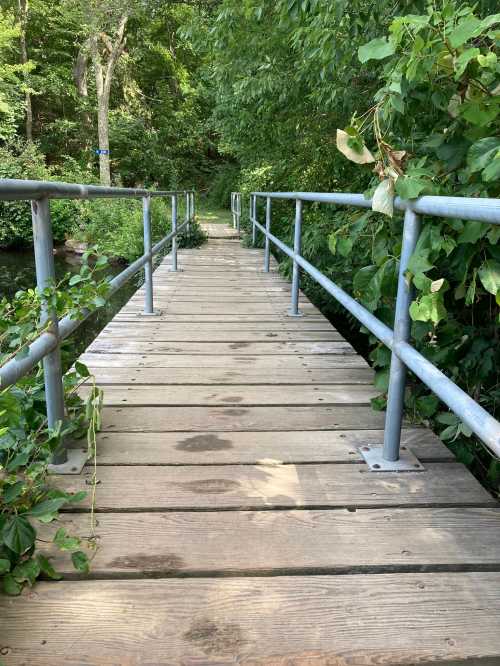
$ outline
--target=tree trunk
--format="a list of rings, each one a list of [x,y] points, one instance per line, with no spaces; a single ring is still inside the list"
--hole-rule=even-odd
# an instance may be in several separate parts
[[[21,64],[25,66],[28,62],[26,38],[26,29],[28,17],[28,0],[18,0],[18,5],[20,28],[20,54]],[[32,110],[31,95],[27,78],[27,73],[24,71],[25,87],[26,85],[25,95],[26,117],[26,122],[25,126],[26,130],[26,138],[30,143],[33,139],[33,117]]]
[[[99,156],[100,180],[101,184],[107,186],[111,185],[110,163],[109,148],[109,94],[107,99],[102,96],[98,99],[98,139],[99,149],[106,151],[105,153],[101,152]]]
[[[104,34],[91,36],[90,43],[96,83],[99,151],[100,183],[108,187],[111,183],[109,146],[109,104],[112,81],[116,64],[124,49],[126,40],[125,30],[128,17],[125,13],[120,19],[114,43]],[[108,53],[108,60],[104,71],[103,59],[99,47],[99,38],[103,41]]]
[[[81,48],[78,53],[73,70],[73,76],[76,88],[84,106],[82,117],[83,124],[86,130],[89,130],[91,126],[91,118],[87,108],[88,97],[87,76],[87,66],[89,42],[87,41]],[[84,143],[88,144],[88,138],[87,136]]]

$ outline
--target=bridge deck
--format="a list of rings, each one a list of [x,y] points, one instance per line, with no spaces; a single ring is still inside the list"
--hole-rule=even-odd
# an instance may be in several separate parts
[[[166,260],[155,273],[156,305],[165,312],[156,318],[141,318],[142,292],[137,293],[82,356],[106,391],[102,432],[98,438],[97,532],[99,539],[89,578],[80,581],[63,558],[55,554],[55,564],[67,574],[62,582],[42,582],[18,599],[0,599],[0,647],[6,665],[57,666],[249,664],[359,666],[437,663],[498,666],[500,660],[500,510],[496,503],[430,431],[407,426],[403,438],[425,465],[425,472],[395,474],[367,472],[356,447],[382,441],[383,414],[372,411],[368,400],[375,395],[370,368],[309,301],[301,296],[302,319],[288,318],[289,284],[275,272],[262,273],[262,251],[242,248],[236,240],[212,240],[201,249],[180,252],[182,272],[170,273]],[[77,512],[65,514],[62,522],[73,532],[89,534],[88,501]],[[59,483],[72,490],[86,489],[90,466],[81,477],[63,477]]]

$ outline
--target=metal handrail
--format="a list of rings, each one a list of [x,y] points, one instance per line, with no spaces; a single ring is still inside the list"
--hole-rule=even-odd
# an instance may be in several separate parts
[[[231,210],[233,221],[233,228],[240,234],[240,230],[241,212],[242,211],[241,204],[241,194],[237,192],[231,192]]]
[[[194,190],[172,191],[154,191],[145,189],[108,187],[47,181],[0,179],[0,200],[31,200],[37,288],[42,292],[55,282],[53,239],[50,212],[50,199],[143,198],[143,222],[144,254],[111,280],[105,299],[109,298],[143,267],[145,274],[145,292],[144,317],[160,314],[154,310],[153,287],[153,257],[171,241],[172,271],[177,271],[177,236],[185,228],[189,227],[195,216]],[[68,315],[59,320],[52,309],[42,304],[42,324],[48,328],[27,347],[27,353],[19,358],[12,358],[0,368],[0,389],[5,388],[13,384],[32,370],[39,362],[43,362],[48,427],[52,429],[64,420],[65,411],[60,350],[60,343],[75,331],[91,313],[88,309],[82,308],[77,319]],[[153,246],[151,231],[151,197],[170,197],[172,203],[171,232]],[[186,196],[186,217],[181,225],[177,226],[177,203],[180,196]],[[63,442],[63,446],[54,455],[54,463],[61,466],[61,472],[68,458],[67,444]]]
[[[300,316],[299,303],[300,268],[308,274],[351,313],[354,317],[392,351],[383,448],[363,446],[359,450],[373,471],[423,469],[406,446],[404,452],[400,451],[400,445],[407,367],[430,389],[476,434],[495,456],[500,457],[500,423],[420,353],[409,344],[411,323],[409,311],[413,291],[404,276],[420,235],[420,215],[425,215],[473,220],[500,225],[500,199],[425,196],[409,201],[396,198],[393,207],[405,213],[395,312],[394,330],[388,327],[357,301],[317,269],[301,255],[301,231],[303,202],[323,203],[371,208],[371,201],[360,194],[343,193],[267,192],[253,192],[250,196],[250,221],[252,225],[252,239],[255,246],[257,229],[265,236],[264,270],[269,271],[270,241],[293,260],[292,290],[290,316]],[[271,201],[276,200],[294,200],[296,204],[293,250],[271,233]],[[256,207],[258,198],[266,199],[266,226],[258,222]]]

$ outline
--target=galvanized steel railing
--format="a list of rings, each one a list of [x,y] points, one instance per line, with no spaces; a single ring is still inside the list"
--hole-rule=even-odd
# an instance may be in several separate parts
[[[340,193],[280,192],[253,192],[250,197],[250,221],[252,225],[252,238],[255,245],[257,229],[265,235],[264,270],[269,271],[270,241],[293,260],[293,271],[290,316],[300,316],[299,302],[300,268],[308,274],[351,313],[354,317],[392,351],[388,397],[383,447],[360,447],[361,453],[372,470],[377,471],[415,470],[424,468],[407,448],[400,451],[400,445],[407,367],[452,410],[484,443],[496,457],[500,457],[500,423],[429,361],[409,344],[411,322],[409,312],[413,292],[405,277],[409,260],[415,249],[420,233],[420,215],[424,215],[471,220],[500,225],[500,199],[424,196],[411,202],[395,198],[394,208],[405,212],[396,304],[394,330],[388,327],[348,294],[318,270],[301,255],[301,231],[303,202],[311,202],[371,208],[371,201],[360,194]],[[273,199],[295,201],[294,245],[293,250],[271,233],[271,203]],[[264,226],[257,221],[256,205],[258,197],[266,199],[266,218]],[[238,195],[232,194],[232,209],[237,210]]]
[[[241,194],[237,192],[231,192],[231,210],[233,221],[233,228],[240,234],[241,208]]]
[[[177,236],[185,228],[189,229],[190,222],[194,219],[194,191],[150,191],[145,189],[123,188],[38,181],[0,179],[0,200],[31,200],[37,286],[40,292],[55,282],[55,274],[50,209],[50,198],[78,199],[107,198],[143,198],[144,254],[110,281],[107,299],[113,294],[144,266],[145,293],[144,316],[155,315],[153,297],[153,257],[171,241],[172,270],[177,271]],[[42,333],[29,346],[26,353],[20,358],[12,358],[0,368],[0,389],[8,387],[30,372],[39,362],[43,361],[48,427],[54,428],[64,420],[65,412],[60,347],[60,343],[77,329],[85,318],[91,314],[88,310],[81,310],[79,320],[68,316],[58,320],[55,312],[46,306],[42,314],[42,323],[50,328]],[[171,232],[153,246],[151,231],[151,197],[170,197],[172,203]],[[78,472],[84,462],[81,455],[73,455],[68,465],[68,449],[64,444],[54,457],[54,464],[58,466],[57,471]],[[186,196],[186,213],[184,222],[178,227],[177,203],[180,196]]]

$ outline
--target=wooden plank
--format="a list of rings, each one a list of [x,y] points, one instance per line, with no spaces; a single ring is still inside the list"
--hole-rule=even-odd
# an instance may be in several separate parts
[[[364,466],[345,464],[268,465],[180,466],[111,466],[99,468],[96,501],[96,510],[155,510],[293,508],[412,506],[471,505],[496,505],[495,501],[477,482],[463,465],[455,463],[427,463],[425,472],[408,472],[398,475],[386,472],[370,473]],[[58,477],[58,486],[68,491],[88,490],[87,480],[92,476],[92,468],[86,468],[81,476]],[[89,496],[79,506],[89,507]]]
[[[155,323],[163,322],[176,323],[216,323],[223,324],[231,322],[236,323],[248,322],[251,323],[259,323],[280,324],[289,322],[291,318],[286,313],[276,312],[269,314],[234,314],[220,313],[215,315],[208,313],[174,313],[166,311],[155,317]],[[139,324],[145,320],[140,312],[125,313],[121,311],[115,315],[114,322],[121,322],[126,321]],[[313,314],[306,313],[302,321],[325,325],[326,321],[324,317]]]
[[[154,340],[147,341],[141,340],[122,340],[117,344],[111,339],[99,337],[88,348],[88,352],[98,352],[126,354],[130,353],[147,354],[171,354],[208,355],[277,355],[347,355],[356,353],[351,345],[344,341],[276,342],[272,340],[265,342],[165,342]]]
[[[370,406],[357,406],[345,405],[305,407],[304,406],[288,406],[240,407],[161,407],[157,406],[139,407],[104,407],[102,414],[102,430],[120,432],[125,431],[134,432],[193,431],[244,431],[319,430],[379,429],[384,427],[385,417],[384,413],[374,411]]]
[[[301,386],[263,386],[253,387],[235,384],[227,387],[219,386],[204,387],[194,386],[177,386],[173,387],[159,386],[131,386],[107,387],[104,399],[105,406],[129,406],[172,405],[197,406],[284,405],[370,404],[370,400],[378,395],[379,391],[370,386],[357,385],[329,386],[316,387],[311,385]],[[89,396],[90,387],[82,386],[78,393],[83,397]]]
[[[95,553],[91,551],[93,577],[104,577],[191,574],[249,574],[253,575],[299,573],[386,573],[391,570],[424,571],[433,567],[500,567],[500,507],[490,508],[389,509],[320,511],[182,512],[135,514],[133,520],[127,513],[103,513],[99,515],[96,533],[99,546]],[[64,514],[57,526],[83,538],[89,534],[89,516],[85,514]],[[67,555],[54,546],[41,549],[65,575],[76,575]],[[56,527],[48,525],[39,531],[39,538],[51,543]]]
[[[283,314],[281,315],[286,316],[289,305],[288,301],[284,301],[280,308],[271,302],[255,303],[206,303],[198,303],[194,307],[192,303],[181,302],[171,303],[168,305],[169,313],[174,314],[187,314],[192,315],[193,313],[218,315],[223,314],[229,314],[234,315],[238,314],[247,315],[251,314],[256,315]],[[141,305],[137,305],[131,304],[124,307],[120,312],[132,313],[141,311]],[[306,304],[301,304],[300,309],[312,314],[319,314],[319,311],[314,306]]]
[[[290,298],[287,294],[271,297],[266,294],[249,294],[247,295],[233,292],[231,296],[221,295],[210,293],[209,297],[205,294],[201,293],[196,295],[192,294],[186,295],[180,295],[175,292],[168,294],[158,294],[155,298],[155,303],[158,307],[167,306],[173,303],[193,303],[193,310],[197,309],[199,303],[206,304],[247,303],[262,304],[260,303],[273,304],[278,304],[285,307],[290,304]],[[129,299],[128,304],[142,307],[144,299],[139,295]],[[304,300],[303,303],[309,303]]]
[[[215,367],[192,368],[182,368],[170,367],[167,372],[162,367],[101,367],[91,363],[89,366],[94,374],[98,384],[171,385],[193,384],[204,385],[220,384],[231,385],[235,383],[250,385],[277,385],[334,384],[373,384],[373,371],[367,367],[363,368],[342,368],[316,369],[295,368],[291,370],[273,368],[272,373],[265,369],[258,371],[238,367],[234,370]]]
[[[155,291],[155,295],[166,295],[173,293],[187,295],[197,295],[201,294],[200,285],[192,286],[183,282],[166,282],[154,285]],[[291,290],[290,285],[286,283],[280,285],[255,283],[255,284],[244,287],[240,285],[238,288],[238,293],[248,295],[261,294],[265,294],[269,295],[274,294],[290,294]],[[233,296],[236,290],[224,283],[210,285],[210,294]],[[135,294],[143,296],[145,292],[142,287]]]
[[[10,666],[157,666],[171,664],[195,665],[296,666],[404,666],[444,663],[448,666],[496,666],[500,659],[500,574],[496,572],[437,573],[335,576],[287,576],[276,578],[183,579],[175,580],[80,581],[38,584],[35,592],[18,599],[1,598],[2,641]]]
[[[268,371],[276,369],[290,370],[300,368],[312,369],[341,368],[368,368],[368,364],[362,357],[353,354],[317,355],[266,355],[254,356],[245,354],[235,355],[233,349],[233,355],[229,356],[221,354],[209,355],[195,355],[175,353],[171,354],[157,354],[95,353],[87,352],[81,356],[81,361],[93,368],[100,367],[106,367],[181,368],[224,368],[231,371],[243,368],[251,370],[264,369]]]
[[[195,328],[191,327],[179,329],[159,326],[145,327],[105,328],[97,338],[102,341],[104,340],[115,341],[118,347],[124,339],[137,341],[153,339],[157,342],[220,342],[230,343],[255,342],[298,342],[321,341],[341,341],[342,337],[338,332],[321,330],[315,331],[259,331],[242,329],[226,331],[217,330],[216,326],[211,328],[201,325]]]
[[[226,322],[222,331],[219,322],[208,321],[198,323],[197,329],[201,331],[218,331],[220,335],[226,334],[230,336],[233,332],[238,336],[241,332],[272,333],[278,332],[286,334],[303,333],[337,333],[336,329],[326,320],[299,320],[294,322],[290,317],[286,320],[281,318],[273,322],[267,321],[232,321]],[[193,327],[187,322],[170,320],[158,322],[154,319],[146,317],[136,317],[132,327],[129,322],[112,320],[103,330],[103,332],[130,333],[153,330],[159,333],[182,332],[188,334],[193,332]]]
[[[347,431],[286,431],[278,432],[268,431],[231,433],[227,432],[121,433],[106,432],[97,435],[97,460],[99,465],[133,465],[232,464],[265,464],[271,461],[290,463],[314,462],[318,463],[351,462],[363,462],[357,447],[368,445],[381,446],[383,442],[383,430],[351,430]],[[421,461],[454,461],[453,454],[431,430],[421,428],[403,429],[401,444],[410,448]]]

